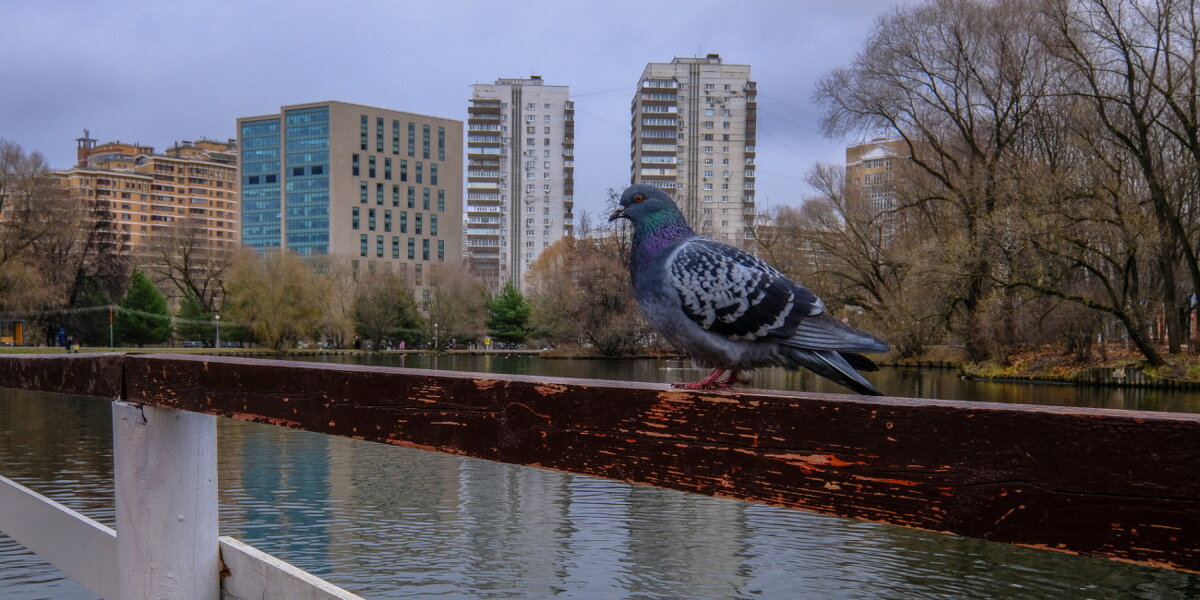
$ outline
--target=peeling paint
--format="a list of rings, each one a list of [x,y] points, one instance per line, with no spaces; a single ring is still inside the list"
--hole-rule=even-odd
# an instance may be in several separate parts
[[[533,389],[538,393],[544,397],[549,395],[560,394],[567,391],[567,387],[559,384],[540,384],[534,386]]]

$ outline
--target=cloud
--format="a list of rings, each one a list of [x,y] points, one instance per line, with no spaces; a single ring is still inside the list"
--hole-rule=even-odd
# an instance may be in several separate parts
[[[0,95],[0,136],[44,153],[56,168],[74,162],[74,140],[87,126],[98,139],[140,142],[162,148],[180,139],[233,137],[236,117],[275,112],[282,105],[324,100],[340,100],[464,120],[472,83],[541,74],[549,85],[569,85],[577,105],[576,198],[579,208],[600,211],[607,187],[622,187],[629,182],[629,105],[644,64],[718,51],[728,63],[750,64],[760,90],[758,197],[774,203],[795,203],[806,193],[800,177],[814,161],[841,162],[844,142],[824,139],[818,130],[819,112],[809,95],[820,74],[848,62],[858,50],[877,15],[889,9],[892,2],[633,2],[586,3],[541,1],[504,3],[475,0],[439,3],[366,1],[338,3],[304,0],[292,2],[41,2],[0,4],[0,51],[10,58],[0,68],[6,91]]]

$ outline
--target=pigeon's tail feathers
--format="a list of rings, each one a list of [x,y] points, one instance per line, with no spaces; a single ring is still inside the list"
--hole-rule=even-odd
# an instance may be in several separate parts
[[[884,353],[889,351],[888,345],[874,336],[830,317],[826,312],[802,320],[782,343],[804,349],[831,350],[855,353]]]
[[[840,352],[841,355],[855,370],[862,371],[874,372],[879,370],[879,366],[867,357],[857,353],[847,352]]]
[[[789,348],[788,357],[795,361],[796,366],[802,366],[823,377],[827,378],[860,394],[879,396],[883,396],[871,383],[858,373],[845,356],[835,351],[810,350],[795,348]],[[850,354],[856,358],[850,359],[858,363],[859,356]]]

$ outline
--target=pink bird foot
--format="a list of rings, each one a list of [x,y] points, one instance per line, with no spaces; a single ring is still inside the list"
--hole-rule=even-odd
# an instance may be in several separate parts
[[[671,384],[673,388],[678,388],[695,390],[730,389],[730,379],[718,381],[718,379],[726,370],[717,368],[713,370],[710,374],[703,379],[697,382],[679,382]],[[730,378],[736,381],[736,371],[730,374]]]

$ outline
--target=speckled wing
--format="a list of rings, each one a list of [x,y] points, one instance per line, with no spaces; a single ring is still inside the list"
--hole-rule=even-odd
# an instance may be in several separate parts
[[[682,245],[667,265],[668,282],[678,293],[686,315],[706,330],[737,340],[754,340],[768,336],[786,338],[792,335],[805,317],[824,312],[824,303],[809,290],[787,279],[784,275],[753,255],[730,246],[706,239],[696,239]]]

